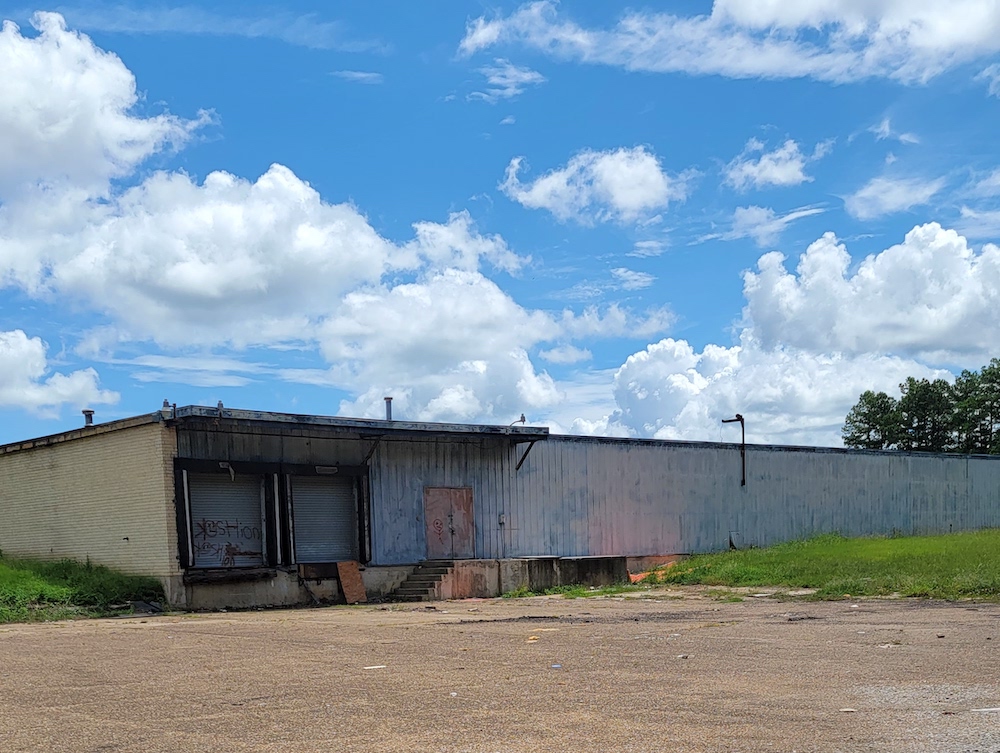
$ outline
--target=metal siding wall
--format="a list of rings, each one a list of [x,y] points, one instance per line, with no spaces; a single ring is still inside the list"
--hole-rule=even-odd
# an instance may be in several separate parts
[[[511,517],[506,479],[513,473],[515,450],[507,442],[478,438],[465,441],[420,441],[386,440],[381,443],[372,460],[371,483],[372,487],[371,502],[373,565],[411,564],[426,559],[423,507],[423,487],[472,487],[477,558],[500,558],[504,549],[498,519],[501,512]]]
[[[553,436],[536,446],[514,480],[513,522],[507,556],[646,555],[726,549],[731,531],[737,546],[764,545],[830,532],[857,535],[937,533],[1000,525],[1000,458],[867,453],[749,446],[747,450],[747,487],[740,487],[740,449],[734,445],[663,443]]]
[[[178,432],[178,457],[194,459],[227,460],[250,462],[282,462],[294,464],[319,465],[339,463],[345,465],[360,465],[374,440],[347,439],[312,436],[305,436],[301,429],[288,430],[288,434],[264,433],[260,430],[233,432],[181,428]]]

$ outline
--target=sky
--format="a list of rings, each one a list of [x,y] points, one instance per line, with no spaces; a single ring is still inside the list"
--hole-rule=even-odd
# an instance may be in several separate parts
[[[241,2],[174,4],[146,2],[0,7],[0,265],[0,444],[82,426],[81,408],[94,409],[98,422],[155,411],[164,402],[379,419],[388,394],[397,419],[508,424],[521,416],[554,432],[735,442],[739,430],[721,419],[745,415],[748,442],[838,446],[844,416],[865,389],[895,393],[906,376],[949,379],[1000,354],[1000,149],[1000,1],[987,0],[727,0],[620,5],[601,2]]]

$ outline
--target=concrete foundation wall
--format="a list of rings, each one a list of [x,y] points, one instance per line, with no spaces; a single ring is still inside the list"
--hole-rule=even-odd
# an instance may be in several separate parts
[[[159,577],[170,590],[170,577],[179,574],[172,460],[176,449],[174,430],[159,423],[145,423],[104,433],[100,425],[76,439],[0,454],[0,550],[9,555],[50,560],[69,558],[103,565],[131,573]]]
[[[444,577],[433,593],[434,599],[486,598],[494,597],[523,588],[535,591],[541,591],[559,586],[576,585],[601,586],[630,582],[625,557],[602,557],[598,558],[564,558],[488,560],[472,560],[456,561],[451,573]]]
[[[277,570],[269,576],[251,580],[228,580],[212,583],[188,583],[184,585],[184,600],[178,604],[190,610],[210,610],[226,608],[243,609],[258,607],[267,607],[335,603],[343,601],[341,589],[336,579],[302,580],[296,571]]]
[[[395,591],[416,568],[412,565],[407,566],[397,566],[375,567],[369,566],[361,569],[362,580],[369,598],[383,597]]]

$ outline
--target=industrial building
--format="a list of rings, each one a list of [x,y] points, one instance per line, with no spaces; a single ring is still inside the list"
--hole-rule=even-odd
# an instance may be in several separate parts
[[[682,553],[764,545],[833,530],[847,535],[935,533],[1000,526],[1000,457],[951,455],[550,435],[547,428],[426,423],[358,419],[168,405],[153,413],[82,428],[0,447],[0,550],[10,555],[48,559],[71,557],[161,579],[170,603],[189,608],[264,606],[344,599],[346,584],[338,563],[359,563],[361,580],[369,595],[490,596],[525,585],[536,587],[574,581],[606,582]]]

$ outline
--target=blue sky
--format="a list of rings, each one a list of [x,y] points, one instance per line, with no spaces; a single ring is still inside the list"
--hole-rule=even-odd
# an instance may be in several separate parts
[[[987,363],[1000,340],[1000,168],[995,135],[1000,96],[1000,6],[991,0],[859,2],[855,0],[721,0],[617,7],[604,3],[314,3],[84,4],[39,8],[3,6],[0,39],[0,394],[0,443],[80,425],[80,408],[92,407],[100,421],[152,411],[164,401],[378,418],[388,393],[400,419],[508,423],[521,414],[556,431],[709,440],[729,438],[720,420],[741,412],[751,441],[837,445],[843,416],[864,389],[894,391],[905,376],[946,376]]]

